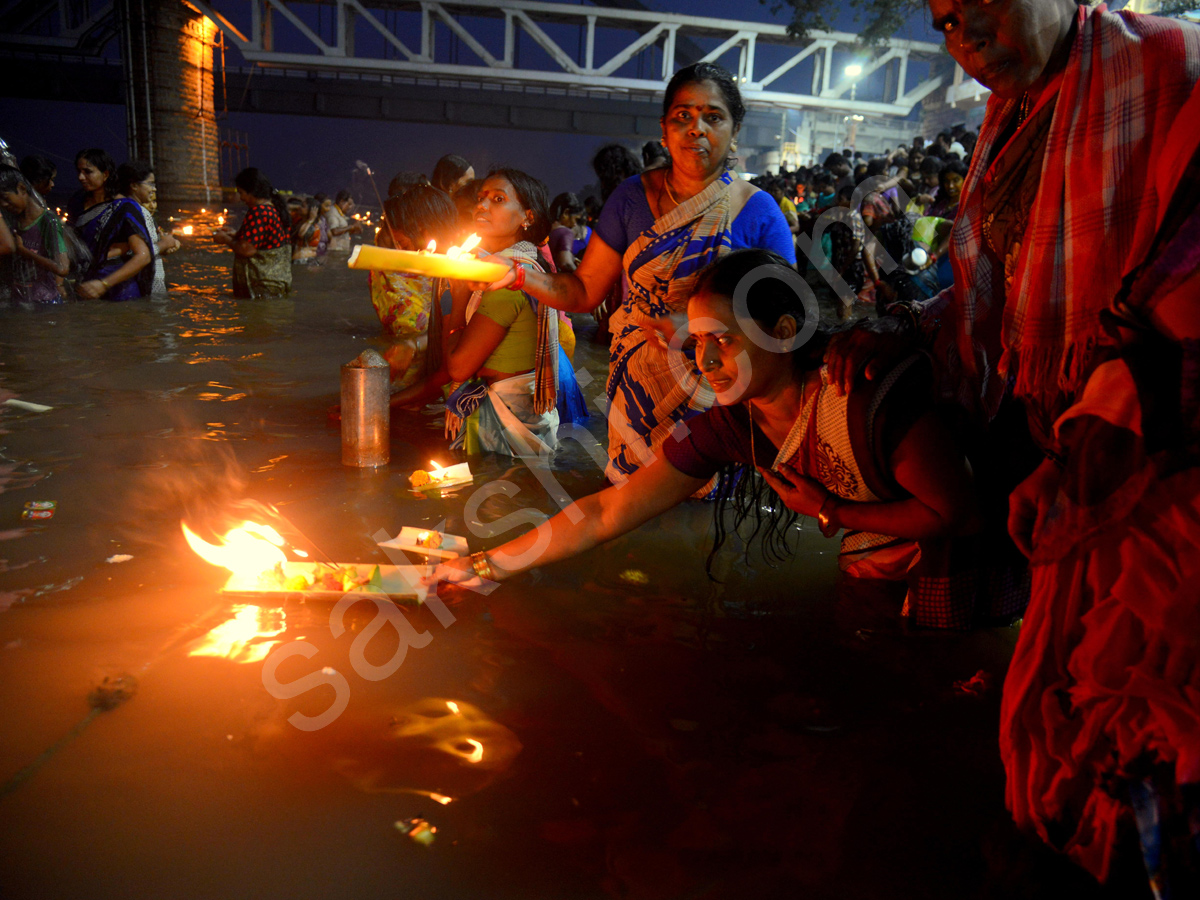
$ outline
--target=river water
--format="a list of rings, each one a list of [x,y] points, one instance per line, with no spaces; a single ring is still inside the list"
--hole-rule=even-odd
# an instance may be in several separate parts
[[[479,485],[507,481],[477,512],[499,532],[472,545],[490,547],[516,534],[515,523],[557,507],[532,471],[504,457],[474,459],[475,486],[428,500],[407,489],[407,474],[431,460],[453,463],[434,412],[393,417],[391,464],[375,472],[343,468],[327,408],[337,400],[340,365],[382,341],[362,274],[336,264],[295,270],[294,295],[279,301],[235,301],[228,292],[230,254],[198,238],[168,260],[169,297],[147,301],[0,312],[0,389],[54,408],[45,414],[0,408],[0,877],[6,898],[491,898],[902,897],[1049,896],[1053,884],[1091,892],[1084,878],[1013,831],[1004,810],[996,737],[1000,681],[1017,632],[1006,628],[960,635],[905,632],[892,597],[835,599],[836,549],[809,524],[795,536],[796,555],[779,569],[726,550],[717,563],[720,585],[704,576],[712,507],[693,502],[581,558],[534,571],[485,596],[465,591],[449,598],[449,625],[425,608],[405,608],[411,626],[431,638],[380,681],[357,674],[354,643],[366,640],[365,659],[380,667],[404,648],[372,602],[356,603],[335,630],[329,603],[232,597],[219,592],[226,576],[187,549],[178,522],[212,523],[246,499],[276,506],[296,545],[340,562],[388,563],[372,535],[416,524],[471,536],[463,507]],[[264,658],[287,642],[304,640],[312,652],[281,664],[276,677],[285,686],[330,668],[344,675],[348,707],[330,726],[303,732],[288,717],[320,714],[335,701],[336,688],[316,684],[280,699],[264,687]],[[584,449],[571,444],[555,460],[554,477],[575,498],[600,487],[603,476]],[[577,364],[590,374],[589,398],[601,393],[607,360],[580,316]],[[417,816],[437,830],[428,846],[393,827]],[[57,501],[53,519],[22,520],[27,501]],[[981,669],[992,679],[980,697],[953,689]],[[199,235],[212,215],[191,216]]]

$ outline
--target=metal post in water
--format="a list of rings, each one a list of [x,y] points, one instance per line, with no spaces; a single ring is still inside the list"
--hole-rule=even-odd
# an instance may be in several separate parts
[[[366,350],[357,359],[341,367],[341,412],[342,462],[346,466],[371,467],[386,465],[390,458],[389,428],[390,422],[390,369],[385,359],[375,350]]]

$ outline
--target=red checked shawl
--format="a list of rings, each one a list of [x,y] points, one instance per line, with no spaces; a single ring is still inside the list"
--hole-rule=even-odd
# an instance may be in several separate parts
[[[983,251],[982,184],[994,146],[1020,101],[991,98],[964,188],[952,237],[953,301],[945,313],[954,347],[943,347],[951,374],[961,365],[960,399],[971,409],[981,400],[989,417],[998,409],[1007,376],[1015,376],[1015,394],[1047,403],[1063,396],[1074,398],[1090,374],[1097,347],[1105,340],[1099,316],[1115,296],[1125,272],[1142,261],[1190,152],[1180,152],[1184,145],[1194,146],[1200,127],[1194,117],[1180,116],[1200,76],[1200,28],[1178,21],[1124,12],[1111,14],[1103,7],[1080,7],[1076,33],[1062,80],[1046,148],[1042,176],[1005,309],[1000,335],[977,333],[975,327],[994,302],[992,261]]]

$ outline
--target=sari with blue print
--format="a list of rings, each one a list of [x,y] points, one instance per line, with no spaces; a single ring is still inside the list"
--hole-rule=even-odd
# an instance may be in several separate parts
[[[120,301],[149,296],[154,289],[155,269],[154,259],[157,255],[156,241],[148,230],[142,209],[134,200],[119,198],[97,204],[84,211],[74,222],[75,230],[90,251],[92,260],[80,281],[104,279],[123,266],[132,254],[132,249],[112,258],[107,257],[113,245],[128,244],[131,237],[136,236],[145,242],[151,253],[151,262],[130,279],[115,285],[102,296],[105,300]]]
[[[714,394],[697,369],[692,351],[669,350],[646,332],[655,320],[684,312],[700,270],[731,250],[731,186],[734,175],[728,172],[659,219],[631,243],[622,259],[629,290],[626,300],[609,321],[612,338],[607,394],[609,402],[609,461],[605,474],[614,483],[621,483],[638,468],[648,464],[677,423],[714,405]]]

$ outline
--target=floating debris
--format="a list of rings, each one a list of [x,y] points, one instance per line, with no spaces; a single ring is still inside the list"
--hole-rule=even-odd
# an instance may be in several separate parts
[[[649,584],[650,579],[646,572],[635,569],[628,569],[621,572],[618,579],[625,583],[643,585]]]
[[[134,557],[128,554],[116,554],[105,559],[107,563],[114,564],[126,562],[132,560]]]
[[[137,683],[135,678],[127,673],[116,676],[107,676],[93,690],[88,697],[89,705],[93,708],[102,711],[111,711],[132,697],[136,691]]]
[[[424,819],[419,817],[396,821],[393,826],[402,834],[406,835],[415,842],[427,847],[431,845],[436,838],[437,828]]]

